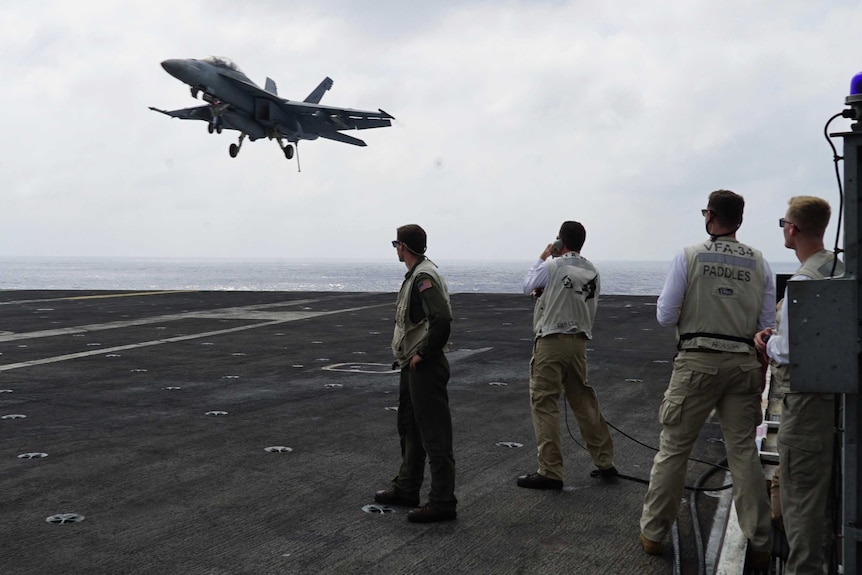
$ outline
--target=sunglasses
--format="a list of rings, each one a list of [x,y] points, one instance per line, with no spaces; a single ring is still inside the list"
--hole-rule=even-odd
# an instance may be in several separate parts
[[[790,225],[796,228],[797,231],[799,232],[803,231],[797,225],[792,222],[789,221],[784,218],[779,218],[779,227],[783,228],[787,225]]]
[[[391,243],[393,248],[397,248],[400,244],[401,246],[401,242],[397,240],[392,240],[392,242]]]

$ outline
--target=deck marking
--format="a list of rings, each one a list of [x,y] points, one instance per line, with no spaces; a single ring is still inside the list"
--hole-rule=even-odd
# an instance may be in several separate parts
[[[49,298],[45,298],[26,300],[4,301],[0,302],[0,305],[27,304],[44,302],[61,301],[81,300],[86,299],[109,298],[135,296],[143,296],[164,294],[185,293],[194,293],[201,290],[167,290],[163,291],[139,292],[119,293],[97,294],[86,296],[69,296]]]
[[[302,305],[316,300],[292,300],[285,302],[208,310],[197,311],[147,317],[137,319],[54,329],[20,333],[10,332],[0,332],[0,343],[4,342],[64,335],[75,335],[104,330],[138,326],[188,319],[229,319],[266,321],[298,319],[312,317],[329,312],[287,311],[266,311],[267,308]]]
[[[280,324],[301,319],[306,319],[341,313],[357,311],[389,305],[389,303],[317,312],[282,312],[280,318],[275,320],[219,330],[179,336],[81,352],[10,364],[0,365],[0,372],[92,356],[118,352],[122,351],[221,335]],[[66,329],[19,335],[31,337],[45,337],[57,335],[53,332],[69,333]],[[192,312],[188,314],[177,314],[176,319],[185,319],[189,317],[201,317],[205,315],[212,317],[213,312]],[[117,322],[113,324],[104,324],[97,329],[110,329],[121,327],[125,324],[140,325],[134,322]],[[0,342],[8,339],[0,337]],[[160,322],[165,316],[159,318]]]

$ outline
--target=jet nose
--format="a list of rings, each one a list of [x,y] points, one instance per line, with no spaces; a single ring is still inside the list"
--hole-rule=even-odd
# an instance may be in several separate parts
[[[174,77],[179,78],[185,66],[184,60],[180,59],[168,59],[160,63],[164,70]]]

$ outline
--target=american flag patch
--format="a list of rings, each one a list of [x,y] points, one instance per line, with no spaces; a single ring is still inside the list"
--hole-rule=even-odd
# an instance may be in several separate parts
[[[422,279],[417,285],[417,289],[421,292],[422,292],[429,288],[433,287],[432,283],[430,279]]]

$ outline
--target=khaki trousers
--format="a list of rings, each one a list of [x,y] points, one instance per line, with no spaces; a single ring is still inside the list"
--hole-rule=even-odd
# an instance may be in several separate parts
[[[832,474],[835,409],[835,396],[830,394],[788,392],[784,397],[778,435],[779,458],[781,467],[780,490],[785,529],[790,551],[784,571],[786,575],[822,575],[824,559],[823,540],[827,527],[827,505]]]
[[[563,480],[563,463],[561,451],[560,413],[558,403],[560,394],[564,391],[594,464],[601,469],[614,465],[614,449],[608,426],[601,412],[596,394],[593,388],[587,385],[586,338],[581,334],[553,334],[535,340],[530,371],[530,397],[532,418],[537,445],[538,473],[552,479]]]
[[[659,410],[659,419],[663,426],[660,438],[660,448],[654,460],[640,523],[642,534],[650,540],[660,542],[670,529],[678,514],[685,482],[688,457],[703,425],[714,408],[717,412],[724,437],[733,483],[732,493],[741,529],[749,540],[753,549],[760,551],[770,549],[771,524],[769,503],[765,481],[755,443],[756,426],[762,421],[760,365],[754,354],[681,351],[675,359],[672,375]]]

